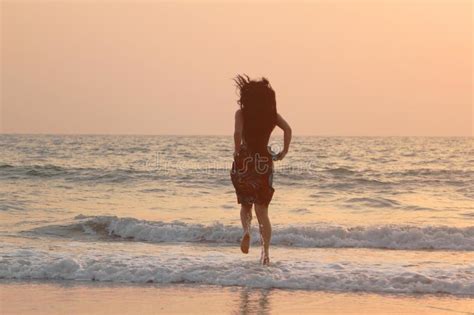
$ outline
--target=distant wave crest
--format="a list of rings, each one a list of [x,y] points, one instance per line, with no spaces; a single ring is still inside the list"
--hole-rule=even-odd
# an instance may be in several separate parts
[[[53,180],[64,180],[75,183],[88,182],[111,184],[129,183],[133,181],[145,181],[168,180],[179,183],[204,183],[214,186],[227,186],[231,184],[228,175],[231,162],[219,164],[202,162],[196,163],[191,160],[186,160],[185,156],[180,156],[181,160],[177,160],[173,163],[164,164],[162,168],[147,167],[144,160],[135,161],[133,165],[117,167],[105,167],[95,165],[94,167],[83,167],[48,164],[17,165],[7,164],[0,164],[0,179],[28,180],[32,179]],[[349,190],[363,187],[368,188],[391,187],[403,189],[407,185],[415,185],[419,183],[437,185],[447,185],[459,187],[471,185],[474,180],[474,172],[470,170],[456,169],[430,169],[424,168],[400,170],[392,172],[377,170],[360,170],[343,167],[327,167],[322,169],[304,168],[286,168],[277,166],[275,172],[279,183],[283,185],[309,185],[321,188]]]

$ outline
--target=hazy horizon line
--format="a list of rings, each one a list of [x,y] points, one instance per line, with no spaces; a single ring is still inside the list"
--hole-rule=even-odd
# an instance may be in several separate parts
[[[0,135],[9,135],[32,136],[160,136],[203,137],[207,136],[208,137],[221,137],[225,136],[228,137],[232,137],[232,133],[226,134],[181,134],[163,133],[159,134],[133,133],[28,133],[6,132],[0,132]],[[474,138],[474,135],[444,135],[440,136],[426,135],[345,135],[323,134],[293,134],[293,136],[298,137],[341,137],[364,138]]]

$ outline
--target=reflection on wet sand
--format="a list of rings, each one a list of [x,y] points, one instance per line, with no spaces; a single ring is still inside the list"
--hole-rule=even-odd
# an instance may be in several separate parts
[[[270,308],[269,297],[271,294],[271,290],[267,289],[255,289],[243,288],[240,293],[239,312],[234,314],[270,314]]]

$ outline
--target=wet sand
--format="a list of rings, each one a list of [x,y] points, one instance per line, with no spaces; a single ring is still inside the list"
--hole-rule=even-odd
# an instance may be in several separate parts
[[[253,289],[247,288],[192,285],[143,285],[91,283],[81,283],[69,281],[53,282],[30,282],[2,281],[0,285],[0,314],[7,314],[209,314],[411,314],[474,314],[474,298],[445,295],[396,295],[357,293],[348,293],[270,289]]]

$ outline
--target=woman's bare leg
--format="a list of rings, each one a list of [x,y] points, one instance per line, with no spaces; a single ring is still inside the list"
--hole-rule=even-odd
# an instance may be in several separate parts
[[[240,213],[243,230],[243,236],[241,242],[241,251],[246,254],[248,253],[250,244],[250,229],[252,217],[252,205],[246,205],[242,204],[241,207],[241,211]]]
[[[262,264],[269,264],[269,249],[271,237],[272,230],[270,221],[268,215],[268,205],[263,205],[255,204],[255,210],[259,224],[259,227],[262,239],[264,254],[262,258]]]

